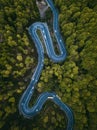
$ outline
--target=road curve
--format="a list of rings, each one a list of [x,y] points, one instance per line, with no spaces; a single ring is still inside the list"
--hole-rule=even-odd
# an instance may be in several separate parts
[[[42,70],[44,65],[44,50],[43,45],[37,33],[37,30],[40,30],[41,33],[43,38],[47,53],[50,59],[55,62],[59,62],[65,60],[66,56],[66,51],[63,40],[62,39],[59,29],[58,22],[58,12],[55,7],[52,1],[53,0],[46,0],[47,3],[51,9],[53,13],[53,29],[55,37],[57,41],[60,52],[60,54],[58,55],[55,53],[53,44],[48,27],[46,23],[38,22],[35,23],[30,26],[28,30],[30,35],[34,42],[37,50],[38,56],[38,63],[35,71],[27,88],[23,94],[20,100],[19,105],[19,110],[22,115],[27,118],[30,118],[38,114],[42,108],[44,104],[47,100],[52,100],[55,104],[59,106],[61,110],[63,110],[66,115],[66,116],[68,120],[67,126],[67,130],[73,130],[74,119],[72,110],[65,104],[63,103],[56,93],[53,92],[53,93],[46,92],[41,94],[38,98],[34,106],[30,107],[29,108],[29,103],[34,92],[35,87],[38,81]]]

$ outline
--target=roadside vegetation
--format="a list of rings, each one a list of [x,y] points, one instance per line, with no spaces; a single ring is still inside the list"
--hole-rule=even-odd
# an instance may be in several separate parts
[[[65,61],[57,64],[53,63],[46,55],[45,58],[45,65],[40,77],[40,79],[36,87],[35,93],[33,97],[30,106],[34,103],[38,95],[46,91],[54,91],[58,94],[62,101],[72,108],[74,115],[75,119],[74,130],[97,130],[97,4],[96,0],[92,1],[86,0],[81,1],[71,0],[54,0],[54,2],[59,11],[59,21],[60,29],[64,42],[66,46],[67,53],[67,57]],[[29,35],[27,29],[33,22],[41,21],[38,10],[35,3],[35,0],[18,0],[14,1],[10,0],[0,0],[0,129],[3,130],[47,130],[65,130],[67,122],[66,117],[62,111],[56,105],[49,101],[45,104],[41,112],[35,117],[30,120],[23,117],[19,114],[18,105],[21,96],[29,83],[31,77],[34,71],[37,64],[37,51],[35,48],[34,44]],[[49,18],[49,14],[47,14],[47,18]]]

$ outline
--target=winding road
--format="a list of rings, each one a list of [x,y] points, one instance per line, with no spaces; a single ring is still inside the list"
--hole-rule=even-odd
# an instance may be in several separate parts
[[[52,0],[46,0],[46,1],[48,5],[51,9],[53,14],[53,29],[55,37],[57,41],[60,52],[60,54],[58,55],[55,53],[53,44],[48,27],[46,23],[38,22],[35,23],[30,26],[28,30],[31,37],[35,44],[37,50],[38,56],[38,63],[35,71],[27,88],[23,94],[20,100],[19,105],[19,110],[22,115],[27,118],[30,118],[38,114],[42,108],[44,104],[47,100],[52,100],[55,104],[59,106],[61,110],[63,110],[66,115],[67,119],[68,119],[67,126],[67,130],[73,130],[74,119],[72,110],[65,104],[63,103],[56,93],[45,92],[40,95],[37,100],[34,106],[30,107],[29,108],[29,103],[31,99],[34,92],[35,87],[38,81],[44,65],[44,50],[43,45],[37,33],[37,30],[41,30],[40,31],[42,35],[42,39],[43,38],[47,53],[50,59],[55,62],[59,62],[65,60],[66,56],[66,51],[63,40],[62,39],[59,29],[58,22],[58,12],[53,3]]]

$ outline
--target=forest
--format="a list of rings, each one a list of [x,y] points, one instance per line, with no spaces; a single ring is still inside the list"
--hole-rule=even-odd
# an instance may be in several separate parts
[[[66,47],[67,55],[66,60],[60,63],[53,63],[45,53],[45,61],[43,69],[30,104],[31,106],[35,103],[38,96],[42,93],[47,91],[51,92],[53,91],[57,93],[63,102],[70,106],[73,111],[75,120],[74,126],[74,130],[97,130],[97,1],[87,0],[53,0],[54,3],[59,12],[59,23],[60,31]],[[18,107],[19,101],[23,93],[26,89],[30,81],[36,66],[37,66],[38,60],[37,50],[36,49],[33,41],[28,33],[28,27],[33,23],[40,21],[44,21],[48,23],[51,16],[51,12],[49,10],[46,14],[45,18],[41,19],[38,9],[36,5],[36,0],[0,0],[0,130],[62,130],[66,130],[67,120],[65,114],[55,104],[48,100],[43,107],[42,111],[36,116],[30,120],[23,117],[20,113]]]

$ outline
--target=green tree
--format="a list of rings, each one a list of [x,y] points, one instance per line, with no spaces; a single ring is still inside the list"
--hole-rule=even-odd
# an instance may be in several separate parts
[[[61,33],[63,37],[64,42],[66,45],[67,53],[67,57],[65,61],[61,63],[56,64],[51,61],[46,57],[45,60],[45,65],[40,77],[40,79],[36,87],[35,92],[33,99],[29,105],[33,105],[36,101],[37,95],[45,91],[55,91],[62,100],[65,103],[72,108],[73,112],[74,112],[75,122],[74,130],[97,130],[97,66],[97,39],[96,41],[97,33],[97,4],[96,0],[92,1],[85,0],[81,1],[71,0],[54,0],[56,6],[59,10],[59,22]],[[30,120],[26,119],[19,114],[18,109],[18,103],[22,94],[26,88],[29,83],[31,77],[37,63],[37,55],[35,47],[33,42],[30,38],[28,34],[27,28],[33,23],[37,21],[41,21],[40,19],[38,10],[35,4],[35,0],[28,0],[30,1],[22,0],[15,1],[9,0],[1,0],[0,3],[0,129],[3,130],[9,129],[8,130],[45,130],[45,129],[52,130],[61,130],[66,129],[67,122],[65,114],[54,104],[49,100],[43,107],[42,111],[37,116]],[[48,23],[51,20],[45,19]]]

